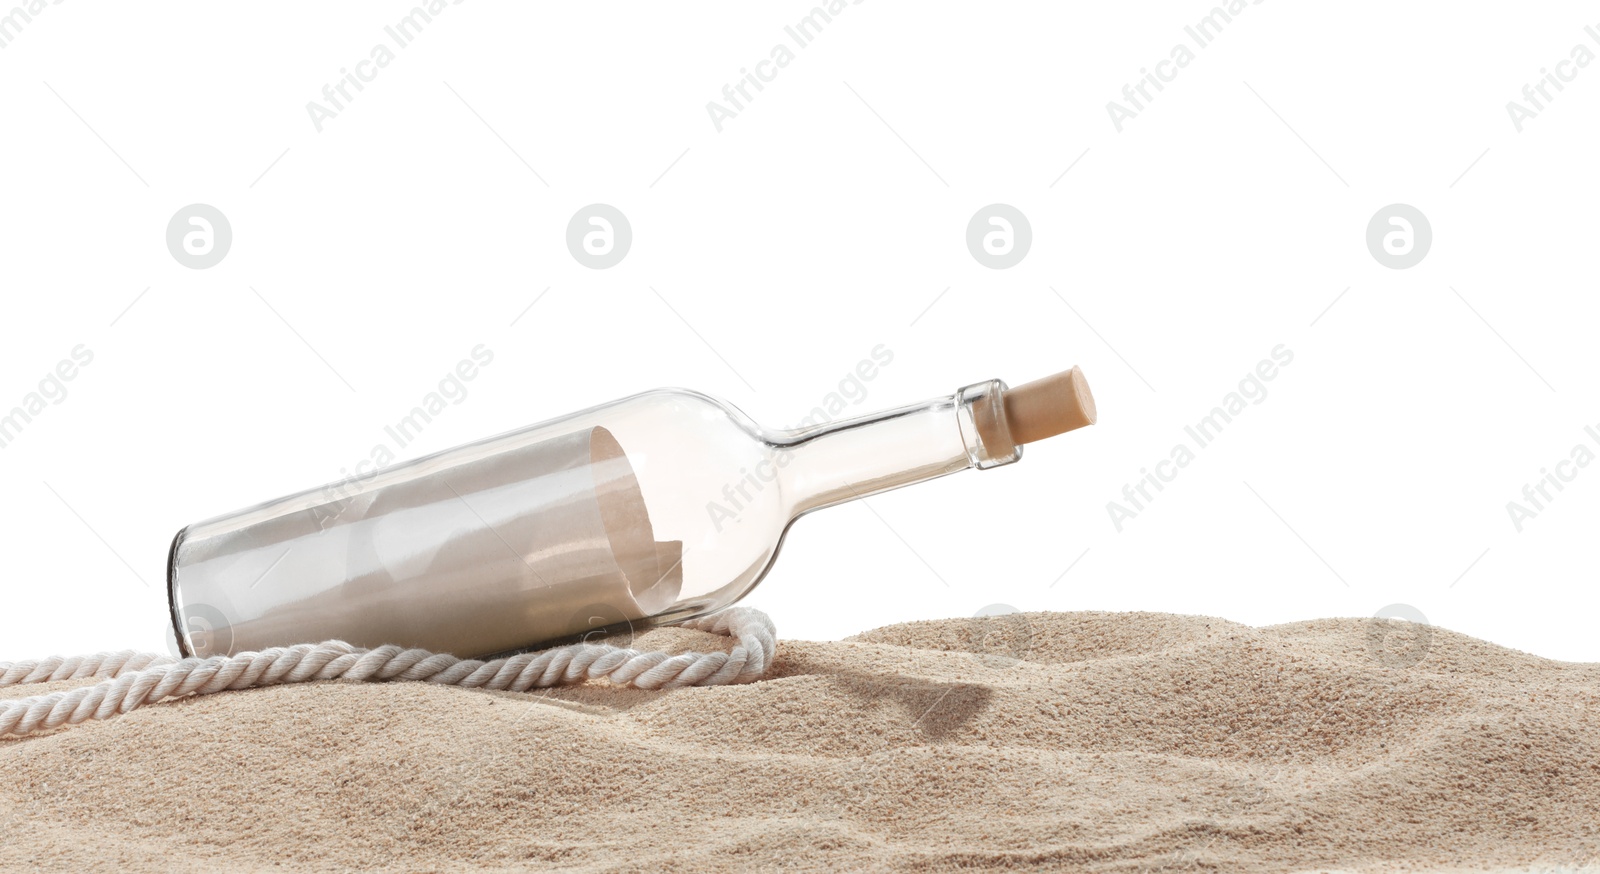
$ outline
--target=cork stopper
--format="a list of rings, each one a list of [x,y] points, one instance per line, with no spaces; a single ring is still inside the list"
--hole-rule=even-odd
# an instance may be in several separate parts
[[[1016,444],[1027,444],[1096,423],[1097,416],[1095,403],[1087,383],[1079,367],[1075,366],[1070,370],[1051,375],[1005,391],[1003,397],[1004,416],[1012,439]]]

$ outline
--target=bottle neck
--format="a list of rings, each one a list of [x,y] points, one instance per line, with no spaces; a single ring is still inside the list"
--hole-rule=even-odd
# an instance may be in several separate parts
[[[1021,447],[1011,441],[999,409],[1004,383],[993,380],[964,388],[953,395],[858,417],[795,430],[770,432],[764,436],[774,448],[774,463],[793,516],[974,467],[982,469],[1013,462],[1021,456]]]

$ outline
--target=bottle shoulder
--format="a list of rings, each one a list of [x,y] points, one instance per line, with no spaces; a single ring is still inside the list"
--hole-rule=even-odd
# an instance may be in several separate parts
[[[732,403],[723,399],[697,390],[680,387],[662,387],[641,392],[614,402],[610,405],[659,405],[676,407],[689,412],[695,412],[708,419],[722,418],[759,439],[765,436],[764,429],[753,419]]]

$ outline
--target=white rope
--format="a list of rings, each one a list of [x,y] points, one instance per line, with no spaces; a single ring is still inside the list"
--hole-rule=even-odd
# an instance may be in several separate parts
[[[459,659],[451,655],[389,645],[368,650],[339,641],[281,647],[229,656],[177,659],[165,655],[125,651],[17,662],[0,662],[0,686],[100,677],[112,678],[98,684],[27,698],[0,701],[0,735],[25,735],[91,719],[104,719],[167,699],[271,685],[324,680],[371,681],[406,680],[501,691],[520,691],[601,679],[648,690],[751,682],[764,676],[776,651],[776,630],[769,616],[752,608],[736,607],[680,625],[738,639],[731,652],[669,654],[582,643],[486,661]]]

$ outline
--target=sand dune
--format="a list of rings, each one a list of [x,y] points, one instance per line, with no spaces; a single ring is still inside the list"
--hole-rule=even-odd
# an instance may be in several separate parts
[[[535,694],[488,693],[418,684],[284,686],[175,702],[41,736],[0,741],[0,863],[6,867],[145,871],[284,870],[941,870],[1037,866],[1066,871],[1600,871],[1600,665],[1551,662],[1443,630],[1331,619],[1258,629],[1214,619],[1153,614],[1040,613],[890,626],[841,642],[783,641],[771,679],[748,686],[647,692],[596,685]],[[714,648],[727,640],[691,630],[661,629],[639,638],[637,647]],[[26,687],[0,690],[10,698],[45,691]]]

